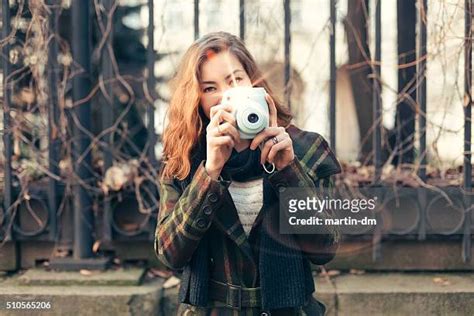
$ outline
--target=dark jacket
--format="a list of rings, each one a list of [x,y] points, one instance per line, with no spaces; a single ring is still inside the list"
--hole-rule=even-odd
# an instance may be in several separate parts
[[[162,181],[160,189],[160,209],[155,241],[155,250],[160,261],[172,269],[183,269],[182,281],[179,298],[181,302],[198,306],[208,306],[209,302],[208,284],[210,279],[225,283],[247,287],[261,287],[262,309],[269,310],[285,308],[300,307],[306,304],[314,291],[314,284],[310,265],[310,261],[316,264],[325,264],[334,257],[339,241],[339,231],[328,228],[326,234],[310,235],[289,235],[279,234],[279,195],[289,187],[297,187],[310,192],[321,186],[330,186],[330,176],[340,172],[340,165],[324,139],[318,134],[300,130],[291,125],[287,130],[293,142],[295,158],[286,168],[264,176],[263,187],[263,206],[247,238],[231,197],[227,189],[230,182],[225,180],[214,181],[206,173],[202,156],[194,156],[192,169],[188,178],[182,181],[171,179]],[[331,217],[330,213],[321,212],[320,217]]]

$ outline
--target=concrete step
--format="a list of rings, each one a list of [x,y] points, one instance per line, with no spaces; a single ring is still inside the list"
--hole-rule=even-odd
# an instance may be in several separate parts
[[[142,280],[144,269],[120,269],[102,272],[98,271],[66,272],[50,272],[39,270],[29,270],[24,273],[11,276],[0,276],[0,315],[113,315],[160,315],[160,310],[163,284],[164,280],[160,279]],[[7,302],[17,302],[18,308],[8,309]]]
[[[316,277],[316,297],[322,301],[328,308],[328,315],[469,315],[474,315],[474,273],[408,273],[365,273],[360,275],[344,274],[328,278]]]
[[[99,286],[103,285],[110,286],[139,286],[146,270],[142,268],[130,268],[128,269],[112,269],[105,272],[101,271],[90,271],[88,270],[80,272],[60,271],[56,271],[52,272],[41,269],[32,269],[28,270],[16,279],[19,285],[42,286],[40,285],[51,286],[55,285],[72,286],[76,285]]]
[[[315,277],[317,292],[316,297],[327,306],[328,315],[474,315],[474,273],[366,273],[356,274],[344,273],[337,275]],[[102,272],[103,276],[95,275],[90,284],[84,281],[84,275],[80,275],[81,282],[73,281],[71,274],[67,277],[71,283],[67,285],[62,282],[58,282],[57,277],[64,277],[64,274],[56,276],[30,272],[26,274],[30,281],[25,283],[25,275],[0,276],[0,315],[150,315],[175,315],[177,306],[177,296],[178,288],[163,289],[164,280],[146,278],[139,284],[117,282],[108,272]],[[37,309],[33,312],[27,309],[6,310],[6,302],[28,302],[26,301],[50,303],[50,309]],[[139,274],[135,271],[126,276],[127,270],[114,275],[120,280],[136,280]],[[43,281],[38,284],[35,275]],[[46,279],[53,280],[49,285]]]

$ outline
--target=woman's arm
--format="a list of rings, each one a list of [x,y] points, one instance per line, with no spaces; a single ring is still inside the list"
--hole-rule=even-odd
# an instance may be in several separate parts
[[[325,264],[333,259],[339,246],[340,236],[340,232],[336,226],[325,226],[323,232],[316,234],[294,234],[295,238],[300,248],[311,262],[315,264],[321,265]],[[285,168],[272,174],[269,179],[277,194],[283,193],[288,188],[300,188],[308,192],[308,196],[313,195],[317,192],[317,188],[331,188],[333,184],[331,177],[320,178],[316,182],[309,176],[296,156],[295,159]],[[317,216],[323,219],[333,217],[332,211],[324,210]]]
[[[159,217],[155,233],[155,237],[154,248],[159,260],[171,269],[182,269],[191,258],[200,241],[210,226],[216,209],[218,209],[225,186],[222,182],[214,180],[208,175],[204,167],[203,161],[196,171],[190,183],[183,192],[172,180],[165,180],[161,182],[160,189],[160,204]]]

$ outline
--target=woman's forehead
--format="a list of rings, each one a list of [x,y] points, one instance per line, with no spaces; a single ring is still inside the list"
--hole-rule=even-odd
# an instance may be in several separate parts
[[[201,81],[210,81],[223,80],[224,78],[238,69],[243,69],[243,67],[237,58],[231,53],[225,50],[224,52],[208,54],[207,53],[208,57],[201,67]]]

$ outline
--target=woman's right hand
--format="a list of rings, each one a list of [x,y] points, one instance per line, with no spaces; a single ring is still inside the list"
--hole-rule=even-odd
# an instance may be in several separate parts
[[[236,143],[240,142],[240,136],[236,126],[236,122],[234,117],[232,114],[232,109],[231,105],[222,104],[211,107],[210,111],[210,121],[206,129],[207,155],[205,168],[210,177],[216,180],[219,176],[225,163],[226,163],[230,156],[233,148]]]

